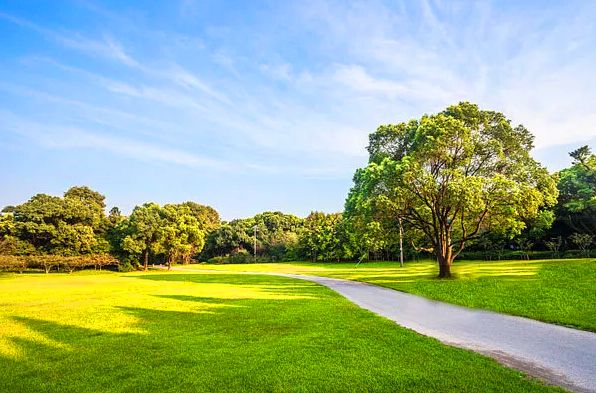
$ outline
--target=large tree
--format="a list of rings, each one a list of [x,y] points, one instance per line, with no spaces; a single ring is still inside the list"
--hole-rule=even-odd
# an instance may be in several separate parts
[[[355,184],[351,190],[346,204],[356,210],[374,208],[421,231],[433,247],[439,266],[439,277],[450,277],[452,262],[469,242],[488,230],[513,234],[521,232],[527,221],[538,215],[541,208],[556,204],[557,192],[554,180],[529,154],[533,146],[533,135],[523,126],[512,127],[510,122],[502,113],[481,110],[474,104],[463,102],[435,115],[425,115],[420,119],[394,125],[382,125],[370,137],[368,166],[357,171],[354,178]]]

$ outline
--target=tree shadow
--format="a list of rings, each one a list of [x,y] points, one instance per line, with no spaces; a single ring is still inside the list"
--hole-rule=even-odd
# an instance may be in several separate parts
[[[210,284],[222,284],[230,287],[231,291],[230,296],[233,298],[255,298],[259,293],[263,295],[263,298],[280,299],[315,299],[320,297],[320,286],[312,282],[291,278],[277,276],[273,275],[249,274],[199,273],[182,274],[175,272],[168,274],[155,274],[135,276],[133,277],[144,280],[158,281],[189,282],[201,285]],[[243,289],[253,289],[252,296],[242,296]],[[223,296],[219,292],[216,296]]]
[[[117,306],[113,309],[131,316],[137,330],[120,333],[27,317],[10,316],[11,322],[21,324],[32,335],[7,338],[17,351],[12,355],[0,353],[0,389],[3,393],[22,392],[161,392],[342,391],[432,391],[442,387],[453,392],[487,390],[511,391],[522,383],[516,373],[502,368],[492,361],[461,350],[443,347],[440,343],[399,328],[391,322],[364,311],[315,284],[270,276],[242,276],[162,274],[138,276],[142,279],[162,281],[185,281],[229,284],[231,280],[239,285],[291,288],[298,296],[282,298],[227,298],[164,293],[154,294],[156,308]],[[196,311],[171,310],[169,301],[208,304],[214,306]],[[480,373],[461,373],[473,368]],[[157,299],[169,299],[160,304]],[[442,375],[438,383],[435,375]]]
[[[210,303],[217,306],[206,311],[192,312],[148,309],[136,307],[115,307],[120,311],[135,318],[141,331],[134,333],[114,333],[33,318],[11,317],[14,322],[21,324],[34,333],[31,337],[9,337],[8,342],[17,350],[15,355],[0,354],[0,392],[78,392],[125,391],[262,391],[272,384],[273,374],[262,373],[268,369],[275,370],[275,363],[283,359],[286,350],[292,351],[293,344],[286,349],[274,344],[285,336],[291,337],[304,333],[303,327],[293,325],[280,316],[279,309],[287,309],[286,304],[311,300],[224,299],[174,295],[159,295],[158,297],[188,302]],[[300,304],[288,309],[300,309]]]
[[[286,348],[278,344],[280,340],[308,333],[309,323],[294,323],[313,319],[308,316],[312,303],[325,308],[327,298],[334,296],[312,283],[271,276],[205,274],[156,274],[128,277],[156,281],[186,281],[201,284],[225,284],[239,292],[231,298],[221,297],[216,294],[201,296],[183,295],[178,293],[150,295],[156,298],[201,304],[196,310],[183,311],[167,309],[176,305],[155,301],[156,308],[114,306],[115,311],[131,316],[134,325],[130,332],[114,332],[78,326],[70,324],[20,316],[9,316],[8,321],[19,325],[20,336],[0,337],[11,353],[0,351],[0,392],[183,391],[263,391],[276,378],[283,380],[283,375],[263,373],[263,369],[275,369],[278,361],[297,348],[295,343]],[[244,291],[253,295],[247,297],[243,296]]]

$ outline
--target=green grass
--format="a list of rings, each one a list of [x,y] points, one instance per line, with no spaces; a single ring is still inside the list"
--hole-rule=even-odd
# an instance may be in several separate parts
[[[124,392],[305,391],[468,392],[490,391],[511,392],[544,392],[561,390],[543,385],[480,355],[450,347],[402,328],[387,320],[359,308],[327,288],[304,281],[270,276],[211,273],[154,272],[128,274],[83,272],[72,274],[6,274],[0,276],[0,388],[1,392]]]
[[[596,332],[596,259],[575,259],[573,260],[547,260],[486,262],[482,261],[458,261],[453,264],[453,269],[456,279],[444,280],[436,279],[438,271],[436,262],[427,261],[406,263],[405,268],[400,268],[398,263],[385,262],[361,264],[357,269],[354,263],[306,263],[235,265],[191,265],[191,269],[212,269],[242,271],[265,271],[310,274],[355,280],[368,282],[446,302],[527,317],[552,323],[575,327]]]

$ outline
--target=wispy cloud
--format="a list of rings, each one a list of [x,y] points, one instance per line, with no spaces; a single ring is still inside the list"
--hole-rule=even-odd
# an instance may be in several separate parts
[[[66,47],[84,52],[93,56],[97,56],[113,60],[132,67],[138,67],[139,65],[130,55],[126,53],[121,44],[117,43],[113,38],[106,34],[99,40],[86,37],[75,31],[67,31],[61,32],[43,27],[26,19],[0,12],[0,18],[37,32],[46,38]]]
[[[230,169],[229,164],[215,159],[203,157],[180,150],[163,146],[163,144],[157,145],[138,140],[113,136],[67,125],[61,125],[43,124],[30,121],[6,111],[0,111],[0,118],[2,122],[0,129],[4,132],[12,132],[20,135],[35,143],[51,149],[89,149],[109,152],[144,161],[155,161],[185,166],[193,168],[210,168],[222,170]]]
[[[539,153],[560,150],[563,157],[572,146],[596,141],[596,23],[596,4],[579,0],[545,5],[536,3],[470,2],[427,0],[417,2],[313,0],[299,2],[225,3],[180,0],[174,6],[151,2],[140,8],[130,4],[116,7],[93,0],[80,0],[61,6],[69,12],[31,9],[26,5],[1,5],[0,20],[7,44],[0,54],[0,135],[3,160],[10,163],[20,159],[19,151],[35,150],[38,166],[49,151],[88,152],[89,168],[100,154],[111,154],[125,162],[142,162],[149,174],[173,185],[158,192],[188,192],[188,198],[230,199],[224,212],[255,209],[272,205],[302,214],[311,209],[340,210],[354,170],[366,163],[367,136],[381,124],[407,121],[465,99],[503,112],[515,123],[524,123],[535,135]],[[124,184],[133,176],[125,164],[121,169]],[[560,168],[563,161],[548,160],[552,170]],[[11,173],[28,175],[16,167]],[[126,201],[131,206],[140,201]]]

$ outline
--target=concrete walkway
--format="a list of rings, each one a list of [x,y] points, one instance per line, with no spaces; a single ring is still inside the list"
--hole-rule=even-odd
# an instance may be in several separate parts
[[[596,392],[596,334],[541,322],[530,319],[463,307],[431,300],[425,298],[370,284],[347,280],[294,274],[244,272],[243,274],[261,274],[281,276],[310,281],[326,286],[342,295],[359,306],[424,335],[435,338],[447,344],[471,350],[489,356],[510,367],[518,369],[553,384],[578,392]],[[221,273],[233,272],[217,271]]]

